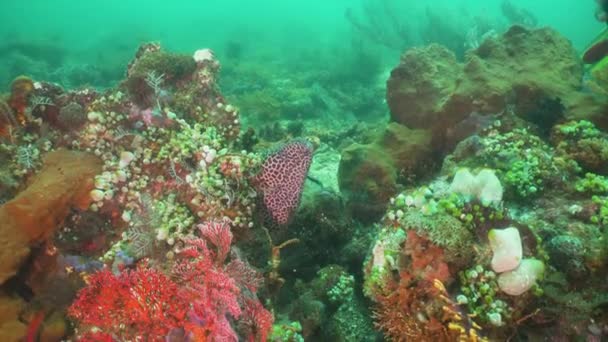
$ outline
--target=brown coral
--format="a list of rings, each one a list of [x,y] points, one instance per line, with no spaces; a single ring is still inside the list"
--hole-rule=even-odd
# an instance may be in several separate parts
[[[29,78],[25,76],[19,76],[12,81],[11,88],[11,94],[8,103],[13,110],[14,110],[17,121],[23,126],[26,122],[26,112],[29,102],[29,98],[31,94],[34,89],[34,82]]]
[[[433,166],[433,151],[431,147],[431,136],[429,131],[423,130],[413,130],[397,123],[390,123],[372,144],[353,144],[343,150],[338,173],[340,190],[347,195],[349,208],[358,219],[365,220],[374,220],[379,218],[385,210],[389,199],[397,192],[397,183],[409,184],[428,175]]]
[[[581,93],[583,68],[576,51],[568,40],[551,28],[529,29],[514,25],[503,35],[485,40],[477,49],[469,51],[464,64],[459,64],[452,53],[446,48],[436,45],[410,50],[403,55],[400,65],[393,70],[387,84],[387,100],[393,120],[413,128],[437,129],[437,136],[451,126],[467,117],[472,113],[490,114],[504,112],[510,105],[517,115],[540,126],[552,124],[562,114],[568,117],[573,116],[583,108],[589,116],[601,111],[602,104],[592,100],[590,95]]]
[[[15,273],[29,253],[32,246],[40,244],[50,236],[58,225],[62,223],[71,207],[86,208],[89,203],[89,193],[93,186],[93,177],[101,171],[101,163],[96,157],[83,153],[64,150],[60,150],[49,153],[45,158],[43,168],[34,178],[28,188],[17,195],[17,197],[0,207],[0,285]]]

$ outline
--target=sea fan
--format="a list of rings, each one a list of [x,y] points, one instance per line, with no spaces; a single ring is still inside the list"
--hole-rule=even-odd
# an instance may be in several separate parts
[[[188,240],[185,247],[180,254],[178,261],[173,270],[175,277],[182,286],[180,293],[184,301],[192,303],[189,315],[191,322],[185,326],[186,331],[191,334],[195,340],[205,338],[215,341],[238,341],[237,335],[231,324],[231,320],[242,320],[241,333],[245,332],[249,338],[243,339],[250,341],[265,341],[267,335],[271,328],[273,319],[272,314],[264,308],[257,298],[255,292],[261,281],[261,276],[246,263],[235,258],[226,265],[224,263],[228,256],[232,240],[232,235],[230,227],[226,221],[209,222],[199,225],[200,232],[202,237]]]
[[[17,126],[18,124],[17,120],[12,110],[8,104],[4,101],[0,100],[0,128],[3,126]]]

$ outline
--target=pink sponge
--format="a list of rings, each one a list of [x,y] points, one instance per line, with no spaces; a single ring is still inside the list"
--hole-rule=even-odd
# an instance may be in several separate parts
[[[263,163],[260,171],[256,177],[257,188],[261,192],[263,204],[267,213],[273,222],[279,225],[286,225],[289,221],[294,211],[298,206],[302,191],[303,186],[311,163],[313,152],[313,147],[311,143],[305,140],[298,139],[285,143],[269,154]]]

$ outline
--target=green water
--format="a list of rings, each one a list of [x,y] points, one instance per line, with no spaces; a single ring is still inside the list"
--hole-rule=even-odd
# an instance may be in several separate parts
[[[330,73],[348,60],[354,49],[372,50],[376,58],[382,58],[386,67],[393,65],[401,51],[385,49],[366,39],[346,18],[345,14],[348,10],[365,21],[365,8],[382,11],[383,4],[388,4],[392,19],[381,13],[377,18],[387,31],[391,30],[390,20],[398,20],[409,34],[408,41],[403,43],[404,47],[429,43],[420,33],[428,25],[435,25],[428,20],[427,9],[443,25],[447,25],[462,34],[474,25],[473,18],[480,18],[500,30],[507,26],[508,21],[500,11],[500,1],[434,1],[430,4],[418,1],[362,1],[358,0],[306,1],[210,1],[181,0],[176,2],[158,1],[122,1],[30,0],[26,1],[5,0],[0,8],[0,78],[5,86],[15,75],[27,74],[47,79],[60,72],[59,68],[80,67],[85,64],[95,68],[100,75],[82,75],[71,82],[106,86],[123,74],[124,65],[131,57],[138,44],[149,41],[158,41],[171,50],[187,52],[204,47],[213,49],[226,66],[235,61],[225,59],[231,44],[238,47],[241,54],[236,61],[249,61],[292,64],[307,63],[309,67],[325,70]],[[528,10],[538,19],[538,25],[553,27],[569,38],[577,48],[583,48],[602,26],[593,19],[594,5],[590,0],[575,4],[563,1],[530,1],[520,0],[511,3]],[[13,55],[15,43],[22,47],[25,56]]]

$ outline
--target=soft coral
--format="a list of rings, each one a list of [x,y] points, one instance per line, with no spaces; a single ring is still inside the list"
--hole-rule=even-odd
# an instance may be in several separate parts
[[[190,314],[191,321],[184,326],[189,333],[199,340],[237,341],[238,337],[228,320],[229,316],[235,319],[240,319],[248,325],[247,334],[247,340],[264,340],[272,325],[272,316],[259,302],[255,294],[260,278],[254,270],[238,258],[225,263],[233,237],[229,225],[225,222],[209,222],[199,226],[203,238],[192,239],[187,242],[187,247],[181,254],[181,259],[174,268],[174,273],[182,286],[180,294],[185,300],[192,303]]]
[[[450,277],[449,269],[444,257],[443,249],[435,245],[425,237],[417,234],[413,229],[407,232],[407,239],[402,250],[402,260],[399,272],[385,275],[383,291],[376,294],[374,298],[376,305],[374,316],[376,325],[390,340],[400,340],[450,341],[454,340],[453,333],[446,328],[442,308],[444,303],[433,284],[435,280],[442,282],[449,281]]]
[[[90,278],[88,286],[80,291],[77,298],[69,310],[69,315],[87,326],[94,326],[123,340],[143,338],[150,341],[162,340],[171,329],[179,327],[184,320],[188,304],[178,296],[178,287],[173,281],[162,273],[149,267],[144,263],[134,270],[128,270],[116,275],[106,269],[93,274]]]
[[[185,240],[186,246],[179,255],[173,268],[173,279],[150,267],[145,262],[134,270],[126,270],[116,276],[106,269],[91,276],[87,287],[80,291],[78,297],[69,310],[69,314],[85,326],[94,326],[101,329],[105,336],[114,336],[120,340],[138,340],[155,341],[164,339],[171,331],[183,330],[188,338],[197,341],[235,341],[239,340],[230,320],[239,320],[239,335],[249,341],[264,341],[272,326],[273,317],[258,300],[256,293],[262,277],[245,262],[234,256],[227,261],[232,241],[230,226],[225,222],[209,222],[199,226],[202,237]],[[90,333],[83,330],[81,337],[91,337]]]

